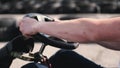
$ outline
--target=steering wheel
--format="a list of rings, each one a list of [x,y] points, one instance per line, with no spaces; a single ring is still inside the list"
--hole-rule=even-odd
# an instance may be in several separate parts
[[[51,46],[65,49],[75,49],[79,46],[78,43],[72,42],[67,42],[67,40],[61,39],[54,37],[52,37],[52,36],[41,33],[37,33],[37,34],[33,36],[34,38],[47,45],[51,45]],[[50,23],[47,21],[56,21],[54,19],[48,16],[37,13],[29,13],[27,14],[23,17],[28,17],[36,19],[36,20],[41,22],[42,24],[42,20],[43,21],[47,23]]]
[[[73,50],[71,49],[75,49],[80,45],[78,43],[72,42],[68,42],[67,40],[61,39],[54,37],[51,36],[46,34],[40,33],[35,34],[37,35],[33,35],[33,38],[37,40],[42,43],[42,45],[39,51],[40,52],[33,53],[35,54],[29,53],[29,57],[24,56],[20,53],[16,52],[12,52],[11,55],[17,58],[28,61],[32,61],[39,62],[40,61],[41,63],[41,59],[42,61],[44,57],[46,60],[46,57],[42,54],[46,46],[47,45],[48,45],[59,48],[64,49]],[[54,19],[48,16],[36,13],[29,13],[27,14],[23,17],[28,17],[36,19],[38,22],[39,20],[41,24],[43,22],[46,23],[51,23],[47,21],[56,21]]]

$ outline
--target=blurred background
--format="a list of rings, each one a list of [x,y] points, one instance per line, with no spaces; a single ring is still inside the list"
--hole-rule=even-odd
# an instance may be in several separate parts
[[[55,19],[66,20],[78,18],[84,18],[82,17],[93,18],[107,18],[116,17],[120,16],[120,0],[0,0],[0,43],[1,47],[3,46],[9,41],[15,37],[21,34],[19,30],[18,29],[17,22],[25,15],[23,14],[32,13],[38,13],[42,14],[47,15]],[[120,65],[120,55],[119,51],[110,50],[98,45],[99,44],[92,43],[88,43],[86,44],[80,44],[79,49],[78,47],[75,51],[82,55],[98,64],[103,66],[107,68],[118,68]],[[24,64],[26,64],[26,62],[21,60],[17,60],[19,59],[15,60],[11,66],[11,68],[19,68]],[[50,57],[51,55],[55,53],[58,49],[52,48],[53,47],[48,47],[48,50],[46,50],[45,54]],[[37,50],[38,47],[36,47],[36,51]],[[37,44],[38,46],[38,43]]]
[[[0,10],[1,8],[0,13],[3,14],[20,14],[34,12],[45,14],[64,14],[66,13],[68,14],[71,13],[69,14],[73,13],[71,14],[78,13],[120,13],[120,0],[0,0]]]

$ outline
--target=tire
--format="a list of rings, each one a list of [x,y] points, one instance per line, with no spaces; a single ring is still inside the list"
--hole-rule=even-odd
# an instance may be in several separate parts
[[[0,41],[10,41],[10,40],[18,35],[19,35],[20,32],[19,31],[16,25],[16,19],[12,18],[0,18]]]

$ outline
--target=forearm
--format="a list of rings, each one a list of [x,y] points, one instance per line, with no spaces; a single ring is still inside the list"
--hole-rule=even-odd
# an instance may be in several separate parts
[[[81,19],[77,19],[66,21],[68,20],[64,21],[60,21],[47,23],[43,23],[41,24],[40,22],[37,28],[37,31],[40,32],[53,36],[64,39],[76,42],[93,42],[94,39],[96,34],[97,30],[93,28],[97,28],[97,24],[98,24],[96,19],[84,18],[79,18]]]
[[[77,42],[90,42],[105,41],[118,41],[116,40],[120,38],[120,18],[116,18],[104,19],[100,19],[84,18],[79,18],[81,19],[77,19],[66,21],[61,21],[46,23],[39,23],[38,28],[37,26],[37,31],[40,32],[51,35],[51,36],[55,36],[56,37],[61,38],[72,41]]]
[[[120,39],[120,17],[118,17],[116,18],[103,19],[99,20],[99,24],[100,22],[98,29],[97,38],[95,38],[99,41],[113,41],[117,42],[115,41],[119,42],[120,40],[117,39]]]

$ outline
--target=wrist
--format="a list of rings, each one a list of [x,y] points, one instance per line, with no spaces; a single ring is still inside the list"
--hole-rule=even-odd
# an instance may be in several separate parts
[[[46,33],[50,32],[48,30],[50,29],[49,26],[52,27],[54,25],[52,23],[54,22],[36,22],[35,26],[34,27],[36,33],[44,33],[48,32]]]
[[[40,24],[39,22],[35,22],[34,26],[33,27],[34,32],[37,33],[39,32]]]

